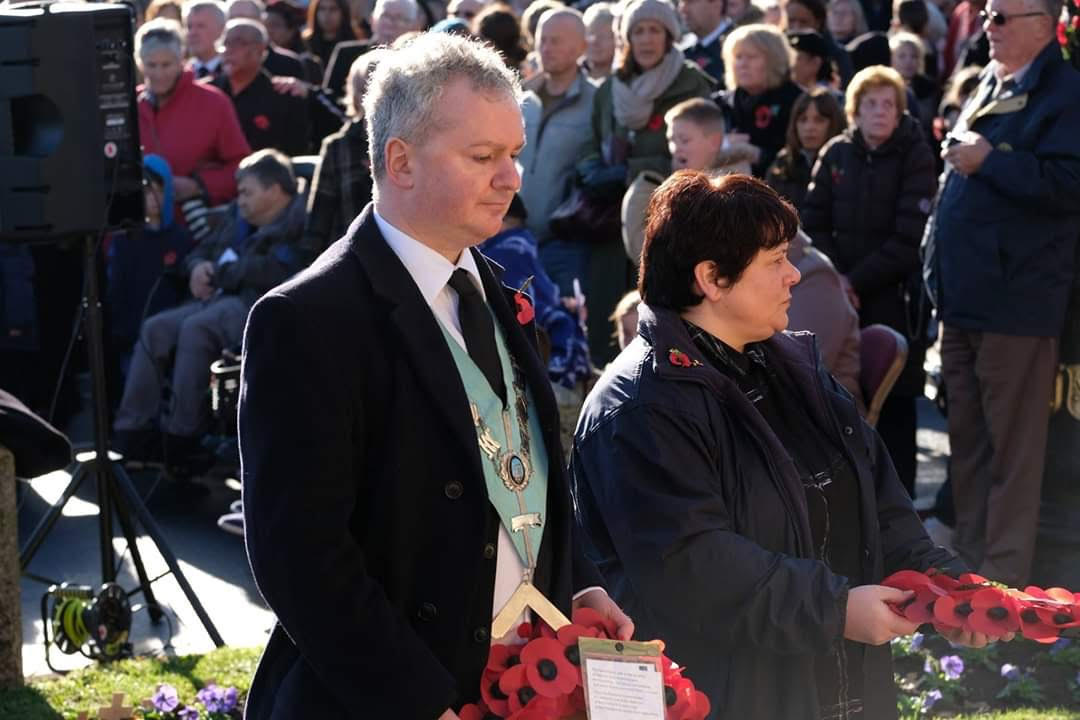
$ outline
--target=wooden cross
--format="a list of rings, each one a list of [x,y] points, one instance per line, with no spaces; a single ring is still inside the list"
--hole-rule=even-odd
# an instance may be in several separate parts
[[[125,697],[125,693],[114,693],[112,699],[112,703],[111,707],[101,707],[98,714],[98,720],[131,720],[133,716],[134,707],[122,707]]]

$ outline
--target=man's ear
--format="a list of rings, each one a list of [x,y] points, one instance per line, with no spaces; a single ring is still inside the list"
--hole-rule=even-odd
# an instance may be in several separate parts
[[[414,170],[412,159],[412,149],[410,145],[400,138],[392,137],[387,141],[385,149],[386,173],[387,179],[396,186],[403,188],[411,188],[415,186]]]

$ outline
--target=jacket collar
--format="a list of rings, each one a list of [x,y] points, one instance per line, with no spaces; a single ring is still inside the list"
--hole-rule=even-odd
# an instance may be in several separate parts
[[[349,252],[358,260],[377,298],[384,306],[397,336],[396,354],[412,366],[430,402],[447,422],[453,436],[468,454],[471,467],[467,477],[475,478],[485,494],[480,456],[465,388],[455,368],[454,359],[436,319],[409,273],[383,237],[375,221],[373,204],[369,203],[350,227],[346,235]],[[514,292],[501,284],[503,269],[473,248],[468,251],[472,253],[480,275],[487,301],[502,329],[509,351],[518,362],[532,393],[544,431],[544,440],[551,458],[561,457],[554,444],[560,442],[549,419],[559,414],[547,385],[547,372],[510,305]],[[553,480],[557,474],[557,463],[553,462],[549,474]]]
[[[1028,96],[1040,83],[1044,74],[1050,73],[1059,65],[1065,62],[1057,42],[1052,40],[1034,59],[1012,91],[987,103],[987,100],[996,90],[999,81],[995,73],[997,64],[995,60],[982,71],[982,82],[962,112],[961,119],[969,125],[976,120],[987,115],[1004,114],[1020,111],[1026,107]]]

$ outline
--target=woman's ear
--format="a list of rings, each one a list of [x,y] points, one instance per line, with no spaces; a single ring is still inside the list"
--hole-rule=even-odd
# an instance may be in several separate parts
[[[696,264],[693,270],[694,286],[697,293],[706,299],[714,302],[720,299],[727,286],[718,278],[716,262],[709,260],[705,260]]]

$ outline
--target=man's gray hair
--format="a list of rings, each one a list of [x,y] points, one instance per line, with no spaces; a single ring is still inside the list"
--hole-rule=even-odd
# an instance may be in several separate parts
[[[386,5],[396,2],[408,8],[410,15],[410,22],[415,23],[421,13],[421,9],[417,0],[376,0],[372,13],[372,17],[380,16],[384,11]]]
[[[204,11],[213,14],[218,20],[221,25],[225,24],[227,18],[224,3],[217,0],[190,0],[182,5],[182,17],[185,25],[191,13]]]
[[[237,29],[243,29],[251,38],[260,42],[265,46],[269,46],[269,36],[267,31],[262,23],[248,18],[235,18],[227,22],[225,30],[225,35]]]
[[[386,175],[385,147],[390,139],[396,137],[414,145],[423,145],[439,121],[439,101],[445,88],[461,78],[467,80],[474,91],[490,95],[506,95],[519,104],[522,93],[519,79],[507,66],[496,50],[475,40],[445,33],[422,33],[400,48],[391,50],[382,58],[369,78],[363,101],[373,174],[376,180]]]
[[[246,5],[250,5],[254,10],[256,16],[251,19],[262,20],[265,16],[265,4],[260,0],[228,0],[225,9],[227,18],[251,17],[246,14],[235,14],[236,8]]]
[[[183,29],[179,23],[171,18],[159,17],[147,22],[140,27],[135,36],[135,57],[140,64],[148,54],[163,49],[173,52],[182,64],[184,55]]]

